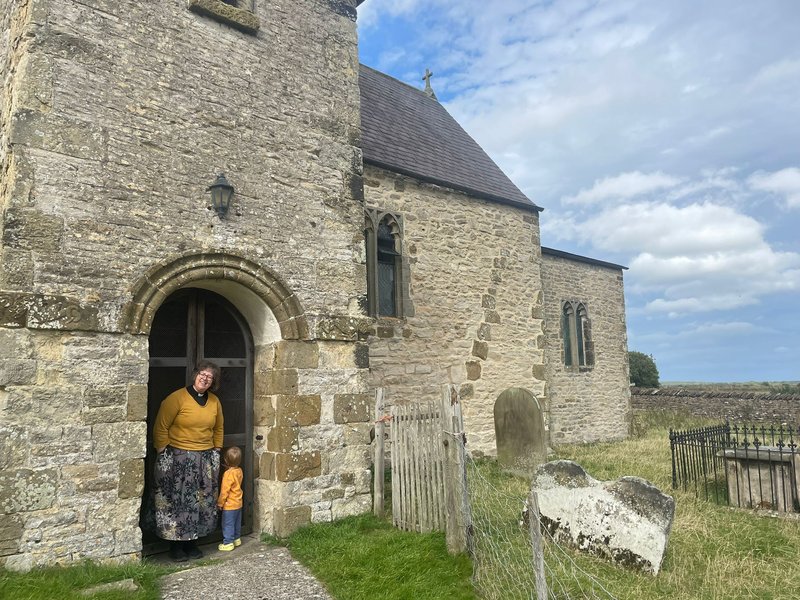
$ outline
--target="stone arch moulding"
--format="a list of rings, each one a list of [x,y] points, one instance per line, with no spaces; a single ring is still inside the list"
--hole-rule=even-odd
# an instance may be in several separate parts
[[[132,300],[123,312],[125,321],[121,329],[134,334],[148,334],[156,311],[166,298],[176,290],[190,286],[193,282],[224,281],[238,284],[249,290],[262,300],[275,316],[283,339],[309,339],[309,328],[300,302],[287,286],[274,274],[250,260],[227,253],[202,253],[184,256],[166,264],[157,265],[148,271],[132,288]]]

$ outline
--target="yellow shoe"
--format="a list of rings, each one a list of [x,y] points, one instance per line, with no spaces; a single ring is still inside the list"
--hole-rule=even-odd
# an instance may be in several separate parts
[[[226,551],[231,551],[235,548],[234,543],[227,543],[229,544],[221,543],[223,544],[219,544],[218,549],[219,551],[228,552]]]
[[[238,547],[241,546],[242,542],[240,538],[236,538],[233,543],[234,547]]]

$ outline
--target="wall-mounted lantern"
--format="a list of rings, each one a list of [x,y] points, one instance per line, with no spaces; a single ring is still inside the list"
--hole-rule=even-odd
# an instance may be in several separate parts
[[[213,184],[206,189],[211,192],[212,203],[215,210],[220,218],[225,218],[230,206],[231,201],[234,193],[234,188],[227,180],[224,173],[220,173],[217,177]]]

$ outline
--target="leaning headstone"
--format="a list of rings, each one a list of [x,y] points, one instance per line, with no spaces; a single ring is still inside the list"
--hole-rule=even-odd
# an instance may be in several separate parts
[[[561,460],[547,463],[539,467],[533,479],[532,488],[537,492],[542,525],[557,542],[570,545],[578,549],[651,574],[657,574],[662,563],[674,517],[675,503],[673,498],[665,494],[646,480],[636,477],[623,477],[614,481],[599,481],[589,476],[583,468],[575,462]]]
[[[530,476],[540,464],[546,461],[546,453],[544,429],[541,407],[532,393],[522,388],[510,388],[501,393],[494,406],[494,419],[498,461],[506,470],[519,475]]]

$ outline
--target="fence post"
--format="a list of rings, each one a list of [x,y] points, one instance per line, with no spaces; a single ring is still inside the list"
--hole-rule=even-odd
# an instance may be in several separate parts
[[[531,539],[533,568],[535,576],[535,583],[537,595],[537,600],[547,600],[548,596],[547,582],[545,575],[545,567],[538,500],[535,490],[531,489],[528,499],[528,514],[530,535]]]
[[[384,433],[385,421],[383,420],[384,412],[384,392],[383,388],[378,388],[375,393],[374,430],[375,437],[374,458],[373,466],[374,470],[373,491],[373,514],[381,519],[384,515],[384,480],[385,474]]]
[[[470,551],[472,547],[471,538],[471,520],[466,485],[466,455],[463,443],[463,424],[458,395],[453,385],[444,385],[441,401],[442,421],[442,444],[444,452],[445,467],[444,468],[446,529],[446,539],[448,551],[452,554]]]

